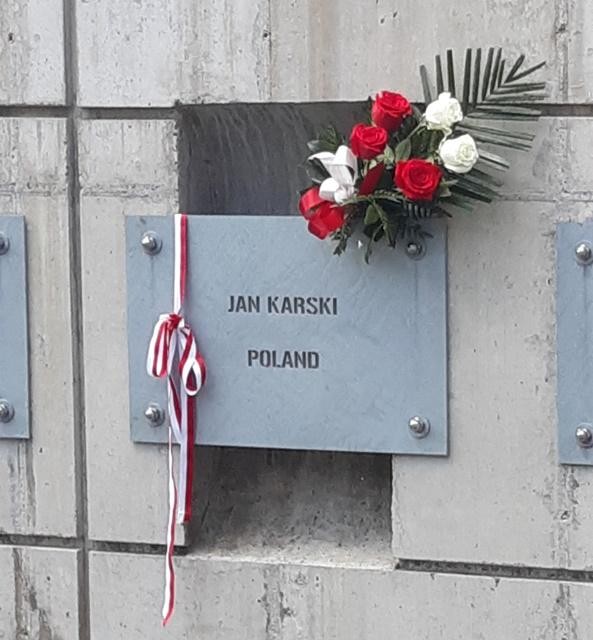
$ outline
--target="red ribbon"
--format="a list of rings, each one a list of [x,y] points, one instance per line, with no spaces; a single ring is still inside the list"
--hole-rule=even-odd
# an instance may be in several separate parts
[[[167,624],[172,615],[174,607],[175,583],[173,556],[175,541],[175,523],[187,523],[191,519],[195,434],[195,410],[196,396],[206,380],[206,367],[204,359],[199,352],[195,336],[183,316],[182,311],[185,294],[188,268],[187,251],[187,216],[178,214],[175,218],[175,243],[174,312],[160,315],[154,328],[148,351],[147,370],[152,377],[167,378],[169,424],[168,453],[169,477],[169,513],[167,531],[166,577],[163,611],[163,625]],[[180,445],[179,486],[183,499],[179,503],[173,468],[172,444],[174,439]]]

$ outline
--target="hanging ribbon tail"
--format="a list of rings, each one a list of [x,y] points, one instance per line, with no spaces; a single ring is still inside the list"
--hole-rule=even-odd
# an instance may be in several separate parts
[[[309,160],[315,159],[319,161],[330,175],[321,185],[319,189],[319,195],[322,199],[340,204],[344,202],[355,195],[356,190],[354,185],[358,174],[358,166],[356,158],[350,149],[346,145],[341,145],[337,150],[335,154],[330,152],[320,152],[310,156]]]
[[[174,290],[173,299],[174,312],[160,315],[153,330],[149,345],[146,364],[147,373],[156,378],[167,378],[167,388],[169,426],[168,433],[168,498],[167,543],[165,573],[165,590],[162,617],[163,626],[167,624],[173,614],[175,595],[175,578],[173,557],[175,541],[175,524],[189,522],[192,510],[192,491],[194,467],[194,451],[196,428],[196,396],[206,380],[206,364],[199,351],[194,334],[183,318],[182,311],[188,274],[187,244],[188,228],[186,215],[176,215],[174,220],[175,234]],[[178,485],[175,480],[173,453],[173,440],[180,445]]]

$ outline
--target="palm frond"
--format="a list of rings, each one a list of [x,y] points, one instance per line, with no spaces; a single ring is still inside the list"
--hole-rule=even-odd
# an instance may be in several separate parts
[[[511,97],[518,103],[529,101],[529,94],[545,91],[546,83],[531,81],[531,76],[545,65],[545,61],[524,69],[525,55],[520,55],[505,75],[506,62],[502,48],[491,48],[487,51],[485,63],[482,67],[482,49],[466,49],[462,76],[461,95],[456,95],[455,69],[453,50],[446,50],[446,75],[440,55],[435,56],[435,78],[437,94],[447,89],[451,94],[459,99],[465,114],[469,115],[476,109],[491,101],[497,101],[502,98],[507,99]],[[426,100],[433,95],[432,86],[428,72],[424,66],[421,76]]]

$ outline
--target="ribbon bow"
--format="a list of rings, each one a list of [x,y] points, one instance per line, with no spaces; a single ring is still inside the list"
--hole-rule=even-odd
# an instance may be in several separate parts
[[[320,152],[310,156],[308,160],[318,160],[331,176],[324,180],[319,187],[319,196],[325,200],[341,204],[356,194],[355,183],[357,176],[357,162],[356,158],[348,146],[341,145],[334,154],[330,152]]]
[[[191,518],[193,464],[195,437],[195,398],[207,378],[205,362],[199,351],[194,334],[182,315],[187,276],[187,215],[175,215],[175,236],[174,312],[160,315],[154,327],[149,346],[146,365],[149,375],[158,378],[167,377],[169,426],[168,449],[169,491],[169,512],[167,534],[167,553],[165,595],[163,609],[163,626],[167,623],[173,613],[175,582],[173,562],[173,555],[175,540],[175,516],[178,523],[187,523]],[[172,443],[174,438],[180,446],[179,477],[179,489],[182,499],[179,503],[173,468]]]

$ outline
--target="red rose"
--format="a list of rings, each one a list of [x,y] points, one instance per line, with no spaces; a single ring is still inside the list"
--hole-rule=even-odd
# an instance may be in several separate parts
[[[441,169],[436,165],[421,159],[410,159],[412,160],[397,162],[394,180],[395,184],[409,200],[416,200],[427,201],[432,199],[443,175]]]
[[[299,208],[302,215],[309,221],[308,226],[308,230],[314,235],[321,239],[325,238],[331,233],[339,229],[343,226],[345,218],[345,210],[331,202],[322,199],[319,195],[319,187],[312,187],[302,194],[299,204]]]
[[[405,117],[412,114],[412,107],[406,98],[400,94],[386,91],[378,93],[372,105],[371,113],[372,119],[376,125],[385,129],[391,133],[398,129]]]
[[[309,220],[308,227],[309,232],[321,239],[325,239],[329,234],[339,229],[344,225],[345,215],[345,209],[327,201],[316,209],[313,215]]]
[[[381,127],[358,124],[352,130],[350,138],[350,146],[355,156],[364,159],[372,159],[383,152],[388,140],[388,136],[387,131]]]

